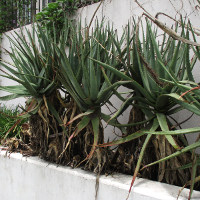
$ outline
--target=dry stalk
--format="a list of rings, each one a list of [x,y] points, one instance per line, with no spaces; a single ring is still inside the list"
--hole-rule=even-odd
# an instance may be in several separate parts
[[[155,17],[157,20],[159,15],[163,15],[169,18],[174,21],[180,25],[181,25],[180,21],[177,20],[170,16],[165,13],[162,12],[158,12],[155,16]],[[199,33],[200,30],[200,29],[199,29],[195,27],[191,26],[192,27],[189,27],[190,30],[194,30],[192,31],[198,36],[200,36],[200,31]],[[186,25],[185,24],[185,28],[188,28]]]
[[[177,34],[175,31],[168,27],[163,23],[156,18],[154,17],[147,11],[146,10],[137,0],[134,1],[138,4],[138,6],[144,10],[144,14],[143,12],[142,16],[144,15],[157,25],[157,26],[170,36],[174,39],[177,40],[182,41],[184,43],[195,46],[200,47],[200,44],[184,38]]]

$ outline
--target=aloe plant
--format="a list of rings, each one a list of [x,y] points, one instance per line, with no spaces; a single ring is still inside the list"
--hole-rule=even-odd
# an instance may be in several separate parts
[[[121,55],[123,63],[126,63],[122,72],[110,65],[97,60],[92,59],[97,63],[113,73],[124,81],[132,81],[125,86],[134,91],[133,95],[123,103],[123,105],[119,111],[108,120],[113,123],[116,118],[131,104],[139,108],[145,114],[145,118],[149,120],[143,128],[133,133],[128,133],[128,135],[119,140],[104,144],[101,146],[107,146],[115,144],[121,144],[139,138],[141,145],[141,149],[136,162],[137,162],[134,173],[133,183],[141,167],[147,165],[148,159],[153,153],[156,158],[158,166],[157,180],[178,185],[182,185],[190,179],[191,175],[189,170],[180,170],[180,167],[191,162],[192,149],[196,147],[197,143],[193,146],[188,145],[184,133],[175,135],[165,133],[177,128],[172,124],[171,115],[185,108],[185,102],[180,103],[178,99],[184,90],[179,83],[188,83],[193,80],[192,71],[197,58],[190,60],[189,55],[190,49],[188,45],[169,37],[164,33],[162,42],[157,42],[157,29],[153,30],[149,21],[147,19],[145,32],[144,28],[141,35],[142,41],[139,37],[139,22],[135,27],[133,37],[130,33],[130,27],[127,32],[127,51],[126,56]],[[155,168],[151,168],[140,172],[145,175],[155,173]],[[181,33],[182,37],[187,38],[189,33],[183,29]],[[169,158],[165,163],[159,160]],[[163,134],[154,134],[161,130]],[[192,128],[189,133],[196,132]],[[122,125],[114,123],[117,127]],[[196,100],[193,104],[199,104]],[[135,125],[139,125],[138,121]],[[134,152],[129,152],[134,155]],[[175,30],[177,31],[177,26]]]
[[[199,110],[199,87],[200,89],[199,84],[196,83],[192,73],[190,71],[190,81],[183,82],[176,79],[171,79],[171,84],[176,85],[183,92],[179,95],[175,94],[176,93],[170,94],[171,98],[187,110],[188,110],[199,116],[200,115]],[[184,187],[183,185],[183,190],[186,186],[190,186],[190,191],[188,199],[192,198],[192,194],[195,184],[200,182],[200,178],[199,174],[200,170],[199,155],[196,151],[200,146],[200,138],[198,135],[194,143],[187,146],[179,152],[175,152],[175,153],[158,161],[155,162],[148,165],[149,166],[156,164],[156,163],[161,161],[163,162],[173,157],[177,156],[186,152],[192,152],[192,161],[189,163],[180,167],[182,169],[191,169],[192,173],[191,180],[185,183]],[[156,132],[152,134],[168,134],[172,135],[185,134],[199,133],[199,127],[194,127],[190,128],[184,129],[179,130],[163,132]],[[200,54],[199,47],[195,47],[193,45],[192,47],[194,54],[192,59],[196,58],[200,61]],[[196,39],[195,34],[192,28],[191,23],[190,25],[190,31],[194,41],[196,42]],[[189,33],[186,38],[189,39]],[[187,54],[188,58],[189,58],[189,53]]]
[[[11,50],[8,54],[12,60],[12,63],[2,60],[1,64],[4,68],[0,70],[4,72],[2,76],[14,81],[19,85],[11,86],[0,86],[0,89],[10,93],[10,94],[0,98],[2,100],[8,100],[20,97],[27,97],[29,98],[26,103],[25,114],[20,117],[23,118],[30,117],[30,121],[32,129],[32,143],[37,153],[46,158],[48,155],[48,151],[55,138],[49,139],[49,135],[57,135],[62,129],[60,125],[62,122],[60,118],[65,108],[63,108],[64,102],[60,95],[59,89],[61,85],[57,78],[57,74],[56,70],[58,62],[55,49],[56,37],[52,37],[52,36],[47,29],[43,29],[39,24],[32,26],[32,31],[29,31],[26,27],[25,30],[20,29],[20,33],[14,32],[13,36],[9,38],[11,45]],[[65,32],[66,34],[70,28],[66,24],[66,28]],[[66,43],[67,37],[62,42]]]
[[[102,116],[101,107],[106,103],[108,103],[110,98],[113,94],[118,86],[128,83],[130,81],[118,81],[118,78],[108,70],[104,70],[100,65],[95,63],[92,59],[97,59],[115,67],[114,68],[119,70],[122,65],[117,57],[120,53],[116,47],[115,43],[117,40],[117,43],[120,48],[123,43],[123,38],[120,40],[116,39],[116,36],[113,30],[108,25],[105,29],[102,24],[98,24],[98,21],[95,28],[89,34],[89,30],[82,31],[81,26],[76,30],[71,39],[68,53],[66,53],[65,46],[56,49],[58,55],[60,59],[60,65],[58,70],[59,74],[59,79],[62,84],[64,89],[69,93],[76,103],[81,113],[65,124],[68,126],[78,119],[79,121],[74,132],[71,135],[65,149],[67,149],[74,137],[77,137],[83,129],[85,130],[84,134],[85,148],[84,147],[85,155],[85,160],[89,160],[89,161],[85,168],[99,172],[110,162],[107,162],[108,158],[108,153],[106,153],[106,149],[101,149],[97,148],[98,144],[102,144],[104,141],[104,135],[101,123]],[[115,42],[113,38],[115,38]]]
[[[167,69],[168,74],[172,75],[170,80],[162,79],[167,83],[175,86],[181,91],[179,94],[173,93],[167,95],[174,101],[186,110],[190,111],[199,116],[200,115],[199,110],[199,88],[200,90],[199,84],[196,83],[193,75],[192,70],[189,69],[190,65],[189,61],[190,57],[189,47],[190,46],[186,45],[187,49],[186,58],[185,62],[187,71],[188,79],[190,80],[185,81],[179,80],[175,75],[175,73],[171,72]],[[191,169],[191,176],[189,181],[184,184],[183,189],[187,186],[190,186],[190,191],[188,199],[191,199],[193,190],[195,187],[195,183],[200,183],[200,178],[199,174],[200,172],[199,155],[196,151],[200,146],[200,138],[198,135],[196,140],[193,144],[187,145],[179,151],[177,151],[170,155],[147,165],[146,167],[154,165],[161,162],[165,162],[165,161],[178,156],[185,153],[189,153],[191,156],[191,161],[177,168],[179,169]],[[194,127],[178,130],[149,132],[149,134],[166,135],[182,135],[195,133],[199,133],[200,129],[199,127]],[[191,62],[193,62],[200,59],[200,52],[198,47],[191,46],[194,53],[192,59],[191,57]],[[187,34],[183,36],[189,40],[189,36],[192,35],[194,42],[197,42],[193,28],[189,22],[190,34],[187,29]],[[196,184],[196,188],[200,185]],[[183,21],[182,26],[184,27]]]

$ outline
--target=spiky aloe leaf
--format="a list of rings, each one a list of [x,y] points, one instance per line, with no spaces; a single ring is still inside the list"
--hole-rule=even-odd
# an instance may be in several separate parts
[[[165,115],[161,113],[157,113],[156,116],[157,114],[157,118],[162,131],[168,131],[169,129],[166,117]],[[169,143],[176,149],[181,149],[178,145],[174,138],[170,135],[167,135],[165,136]]]
[[[136,178],[140,169],[142,161],[145,151],[152,136],[150,133],[149,136],[148,134],[145,140],[140,153],[139,158],[137,162],[137,163],[134,173],[131,184],[129,189],[129,193],[127,199],[128,199],[130,193]],[[158,120],[156,118],[153,122],[152,126],[150,130],[153,131],[155,131],[159,126]]]

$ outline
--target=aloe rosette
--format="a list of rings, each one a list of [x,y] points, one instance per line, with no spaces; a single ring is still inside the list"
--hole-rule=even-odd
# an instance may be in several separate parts
[[[92,30],[88,30],[82,31],[81,25],[76,30],[75,28],[73,36],[71,39],[68,53],[66,53],[65,46],[56,50],[60,60],[60,65],[58,70],[59,74],[59,79],[62,84],[64,89],[69,93],[76,103],[80,110],[80,114],[76,116],[65,124],[67,126],[79,119],[80,120],[70,138],[65,148],[66,150],[71,141],[84,129],[85,131],[84,135],[86,144],[85,149],[85,160],[93,160],[88,163],[93,163],[91,168],[96,168],[98,172],[102,170],[105,163],[106,156],[102,149],[97,148],[98,144],[102,144],[104,141],[104,135],[101,123],[101,120],[104,115],[101,111],[101,107],[105,104],[109,102],[110,97],[114,94],[117,88],[121,85],[125,84],[130,81],[120,81],[116,75],[108,70],[103,69],[99,64],[95,63],[92,59],[97,59],[103,61],[108,64],[114,66],[115,69],[120,69],[121,65],[122,65],[117,57],[120,53],[116,47],[113,38],[115,38],[119,46],[123,45],[123,40],[118,40],[113,30],[108,26],[103,29],[103,23],[99,24],[96,21],[96,27]],[[96,164],[94,158],[98,160]],[[115,93],[119,96],[121,94]],[[87,141],[89,136],[89,142]]]
[[[140,21],[133,27],[134,33],[130,35],[130,25],[127,30],[127,52],[125,57],[121,56],[126,64],[123,71],[119,71],[111,65],[102,62],[96,59],[95,62],[102,66],[107,70],[109,70],[124,81],[131,81],[125,86],[134,91],[132,96],[124,102],[120,110],[113,115],[108,121],[113,122],[131,103],[133,106],[135,101],[137,107],[139,107],[146,116],[146,124],[144,128],[134,133],[130,133],[121,139],[101,145],[108,146],[116,144],[121,144],[142,137],[146,137],[143,141],[140,153],[135,170],[132,185],[142,165],[143,169],[158,163],[158,169],[157,180],[173,184],[183,185],[191,178],[191,174],[189,170],[184,171],[180,168],[189,162],[191,164],[192,150],[199,146],[199,142],[189,145],[185,137],[184,130],[175,130],[177,124],[173,125],[173,119],[172,115],[185,108],[198,114],[199,110],[194,111],[194,105],[189,105],[185,102],[181,100],[180,94],[185,91],[186,83],[190,84],[193,80],[192,73],[193,68],[196,61],[196,56],[190,59],[190,47],[186,44],[180,41],[176,41],[165,33],[162,35],[161,40],[157,41],[158,36],[157,29],[152,30],[152,25],[147,19],[145,31],[142,25],[142,35],[139,34]],[[148,150],[145,152],[149,144],[153,145],[157,161],[148,165],[143,160],[146,154],[148,158]],[[189,38],[189,29],[185,29],[185,25],[182,21],[182,27],[181,36],[185,38]],[[193,129],[188,129],[189,133],[194,133],[200,130],[198,127]],[[193,99],[196,106],[200,103]],[[177,25],[175,31],[179,28]],[[187,97],[191,100],[192,97]],[[142,39],[138,36],[140,35]]]
[[[14,81],[18,84],[17,85],[11,86],[0,86],[0,89],[11,94],[0,97],[0,99],[5,101],[21,97],[26,97],[30,98],[26,102],[26,107],[23,114],[19,117],[24,118],[30,117],[30,121],[33,134],[32,139],[33,145],[37,152],[41,154],[42,157],[46,157],[50,140],[48,140],[50,134],[58,134],[58,130],[63,128],[58,124],[62,124],[60,117],[63,111],[61,104],[65,100],[61,98],[59,89],[61,85],[57,78],[57,74],[56,70],[58,61],[57,59],[54,42],[59,45],[56,41],[56,37],[52,37],[47,29],[42,28],[39,24],[33,24],[30,31],[25,27],[20,29],[19,32],[15,32],[11,37],[8,37],[11,44],[11,50],[8,54],[12,60],[11,64],[3,60],[1,62],[2,67],[1,71],[4,72],[0,75]],[[70,30],[66,28],[65,33]],[[66,38],[61,42],[65,42]],[[53,125],[51,124],[53,120]]]

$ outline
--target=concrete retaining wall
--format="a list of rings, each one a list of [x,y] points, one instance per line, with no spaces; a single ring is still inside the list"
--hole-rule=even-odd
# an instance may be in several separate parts
[[[72,169],[68,167],[59,166],[43,161],[36,157],[27,158],[18,153],[13,153],[7,157],[5,151],[0,151],[0,195],[2,200],[95,200],[95,187],[96,177],[95,175],[80,169]],[[170,185],[138,178],[135,182],[129,200],[176,200],[180,188],[175,186]],[[99,188],[98,195],[96,200],[125,200],[127,196],[132,178],[131,176],[116,174],[106,176],[101,176],[99,182]],[[189,193],[189,189],[185,189],[181,194],[179,200],[186,200]],[[195,191],[192,200],[200,200],[200,192]]]

